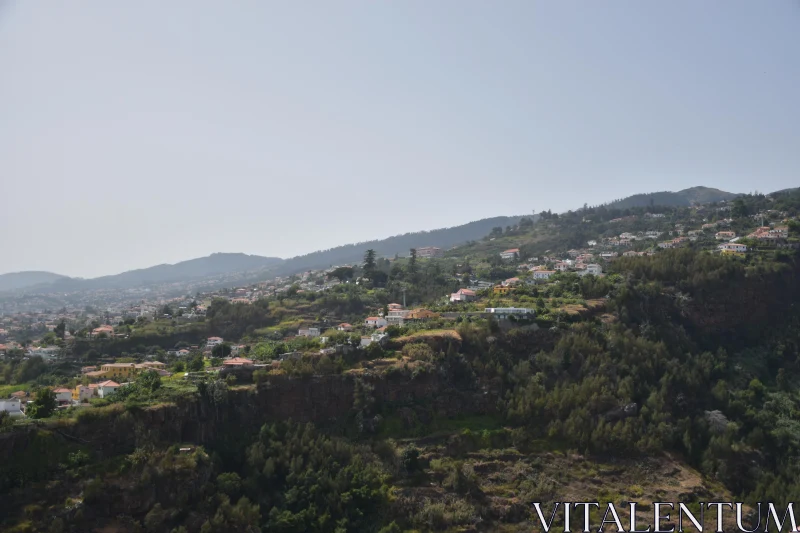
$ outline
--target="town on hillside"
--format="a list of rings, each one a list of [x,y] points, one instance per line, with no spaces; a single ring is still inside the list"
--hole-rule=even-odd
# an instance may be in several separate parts
[[[0,320],[0,410],[15,418],[86,409],[125,399],[139,379],[156,379],[164,390],[179,394],[208,379],[226,379],[229,383],[250,382],[272,376],[362,371],[377,366],[404,366],[415,361],[406,348],[412,340],[451,335],[463,321],[491,321],[503,328],[549,328],[604,313],[604,300],[618,282],[618,261],[642,260],[680,248],[726,257],[733,261],[757,262],[798,247],[797,205],[782,197],[754,196],[681,208],[656,206],[633,209],[586,208],[561,215],[543,212],[534,217],[522,217],[518,225],[494,228],[484,239],[448,249],[428,246],[412,249],[406,256],[379,257],[370,249],[360,264],[338,265],[249,284],[175,296],[137,294],[137,301],[105,294],[52,309],[12,312],[13,302],[6,301]],[[45,393],[48,409],[28,409]]]

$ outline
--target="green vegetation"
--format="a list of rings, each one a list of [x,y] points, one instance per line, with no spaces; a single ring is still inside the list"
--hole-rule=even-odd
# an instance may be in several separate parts
[[[411,248],[408,258],[387,259],[367,248],[361,265],[337,268],[332,276],[347,282],[320,293],[298,289],[248,305],[219,300],[211,302],[206,320],[183,330],[162,320],[129,324],[131,339],[80,340],[78,344],[104,354],[125,348],[131,360],[213,334],[248,345],[246,356],[265,366],[218,377],[202,371],[233,351],[226,342],[205,361],[199,351],[167,361],[173,370],[193,372],[188,378],[143,372],[132,384],[78,412],[54,416],[55,401],[47,387],[62,370],[16,355],[2,363],[3,390],[37,389],[31,415],[48,420],[15,425],[1,419],[5,437],[19,439],[19,452],[0,469],[0,479],[12,502],[1,526],[40,528],[39,516],[57,516],[66,498],[84,503],[63,523],[77,529],[112,524],[134,531],[381,531],[490,529],[524,524],[531,518],[529,501],[551,501],[567,494],[593,499],[652,501],[700,497],[786,503],[800,498],[800,428],[796,420],[800,407],[800,322],[796,223],[779,246],[754,242],[755,251],[739,258],[715,254],[713,236],[649,256],[621,257],[605,264],[603,277],[562,272],[541,283],[516,268],[530,257],[561,254],[588,241],[621,233],[725,219],[741,235],[761,224],[750,215],[770,210],[796,216],[800,199],[793,191],[769,200],[757,194],[697,209],[687,206],[597,206],[558,215],[546,211],[515,226],[495,227],[487,238],[447,252],[442,259],[423,259]],[[403,297],[437,314],[386,329],[387,338],[360,349],[363,318],[383,311]],[[481,290],[471,304],[449,303],[446,295],[477,278],[496,282],[515,276],[524,280],[512,292]],[[534,307],[536,319],[499,321],[480,314],[484,307]],[[321,327],[328,342],[296,336],[298,328]],[[519,247],[520,257],[503,262],[497,252]],[[352,333],[335,330],[341,321],[356,325]],[[143,331],[155,342],[140,345]],[[34,464],[29,447],[44,459]],[[316,426],[289,421],[314,419]]]

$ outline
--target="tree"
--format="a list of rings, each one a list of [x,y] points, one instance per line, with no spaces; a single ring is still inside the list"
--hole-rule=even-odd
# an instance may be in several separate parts
[[[57,406],[56,397],[51,388],[44,388],[38,392],[35,399],[32,404],[28,409],[26,414],[31,418],[38,419],[47,418],[53,414]]]
[[[409,277],[412,282],[415,281],[418,272],[417,261],[417,252],[415,248],[410,248],[410,256],[408,264],[408,269]]]
[[[216,480],[218,489],[231,498],[237,498],[241,490],[241,486],[242,484],[240,476],[234,472],[226,472],[218,475]]]
[[[412,475],[421,470],[421,464],[419,458],[419,451],[414,447],[409,447],[404,450],[401,455],[401,464],[403,469],[407,474]]]
[[[375,253],[374,249],[368,249],[365,254],[364,259],[363,268],[365,277],[372,279],[376,268]]]
[[[203,370],[204,366],[204,362],[203,358],[201,354],[197,354],[191,358],[187,364],[187,370],[191,372],[198,372]]]
[[[60,339],[64,339],[65,337],[66,328],[66,324],[64,320],[62,319],[57,325],[54,330],[55,335]]]
[[[151,393],[157,391],[161,386],[161,378],[158,372],[154,370],[146,371],[139,375],[136,380],[136,385],[142,389]]]
[[[330,276],[336,278],[341,282],[352,279],[354,275],[354,268],[347,266],[335,268],[330,274]]]
[[[230,343],[224,342],[223,343],[216,345],[212,348],[212,356],[218,358],[224,358],[229,356],[232,352],[232,347]]]
[[[748,210],[743,198],[739,197],[733,201],[733,205],[731,210],[731,214],[733,218],[745,218],[748,214]]]

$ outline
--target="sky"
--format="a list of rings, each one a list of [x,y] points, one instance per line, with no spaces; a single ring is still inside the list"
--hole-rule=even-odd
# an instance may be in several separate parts
[[[435,0],[303,2],[174,0],[41,2],[0,2],[0,272],[43,270],[88,278],[226,251],[288,257],[320,249],[408,232],[452,226],[486,217],[573,209],[635,194],[704,185],[734,192],[771,191],[800,185],[800,5],[797,1],[697,0],[580,2]]]

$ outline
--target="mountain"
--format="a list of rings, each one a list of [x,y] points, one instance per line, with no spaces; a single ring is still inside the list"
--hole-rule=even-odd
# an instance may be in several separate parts
[[[340,246],[287,259],[235,253],[219,253],[170,265],[166,264],[90,279],[69,278],[47,273],[26,272],[0,276],[0,284],[6,277],[17,276],[24,281],[26,275],[30,275],[31,282],[7,282],[7,286],[0,285],[0,291],[35,288],[37,292],[72,292],[80,290],[107,289],[124,289],[147,285],[195,280],[223,275],[245,273],[264,273],[260,276],[287,275],[313,269],[327,268],[332,265],[350,264],[362,261],[367,249],[373,248],[379,256],[391,257],[397,254],[407,255],[410,249],[428,246],[435,246],[445,249],[484,237],[496,226],[504,227],[518,224],[520,216],[501,216],[484,219],[453,227],[398,235],[387,238]],[[52,277],[36,278],[37,274],[46,274]]]
[[[80,290],[105,289],[124,289],[146,285],[187,281],[228,274],[262,270],[281,262],[281,258],[267,257],[237,253],[216,253],[205,257],[184,261],[174,264],[164,264],[142,269],[133,270],[118,274],[89,279],[69,278],[61,276],[35,284],[14,287],[4,290],[23,289],[35,289],[42,292],[68,292]]]
[[[281,258],[271,257],[265,257],[240,253],[215,253],[208,256],[180,262],[175,264],[164,264],[142,269],[134,270],[115,275],[96,278],[86,281],[90,286],[115,287],[130,287],[150,284],[175,282],[231,273],[261,270],[280,262]]]
[[[518,224],[521,216],[501,216],[484,219],[453,227],[427,231],[403,234],[383,239],[341,246],[287,259],[276,268],[275,272],[281,275],[316,269],[328,268],[333,265],[351,264],[361,262],[367,249],[373,249],[379,257],[392,257],[397,254],[403,256],[408,254],[410,249],[431,246],[447,249],[457,245],[482,238],[490,233],[493,228]]]
[[[7,291],[21,289],[43,284],[48,284],[60,280],[68,280],[71,278],[54,273],[42,271],[27,271],[23,272],[18,272],[14,273],[0,274],[0,291]]]
[[[690,206],[692,205],[731,200],[741,194],[732,193],[713,188],[698,186],[675,192],[668,191],[633,195],[607,204],[606,207],[623,209],[635,207],[645,207],[651,204],[665,206]]]

